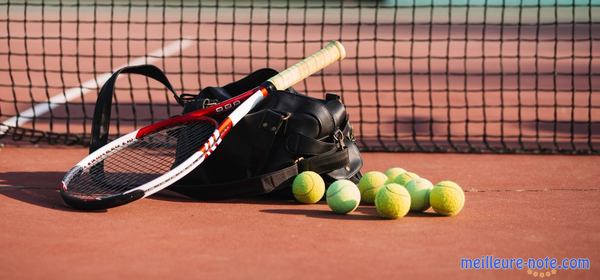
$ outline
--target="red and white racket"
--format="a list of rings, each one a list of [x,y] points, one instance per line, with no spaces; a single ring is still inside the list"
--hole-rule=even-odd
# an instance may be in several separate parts
[[[286,89],[331,64],[345,57],[345,49],[338,41],[332,41],[322,49],[273,77],[254,90],[208,108],[168,119],[145,127],[118,138],[92,153],[78,163],[64,176],[60,190],[63,200],[69,205],[75,208],[87,210],[104,209],[119,206],[146,197],[167,187],[189,173],[202,163],[217,147],[232,128],[236,124],[274,89]],[[235,110],[220,123],[210,117],[215,114],[226,111],[237,106]]]

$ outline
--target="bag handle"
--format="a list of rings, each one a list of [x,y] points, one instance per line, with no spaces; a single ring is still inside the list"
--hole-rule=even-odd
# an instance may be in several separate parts
[[[92,128],[92,136],[89,151],[91,153],[103,146],[108,142],[108,137],[110,124],[111,110],[116,80],[120,74],[137,74],[151,78],[161,83],[172,93],[178,104],[183,105],[183,99],[179,96],[177,94],[169,81],[163,72],[155,66],[146,64],[147,65],[129,66],[120,69],[113,73],[109,79],[105,83],[100,90],[98,96],[95,106]]]

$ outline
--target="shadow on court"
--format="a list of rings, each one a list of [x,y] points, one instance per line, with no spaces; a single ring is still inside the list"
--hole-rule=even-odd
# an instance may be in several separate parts
[[[64,174],[60,172],[4,172],[0,174],[0,194],[19,201],[46,208],[64,211],[76,211],[64,204],[60,196],[58,188],[61,179]]]
[[[191,203],[214,204],[246,205],[287,206],[299,205],[293,198],[288,198],[281,195],[274,195],[252,196],[238,198],[222,199],[202,199],[192,198],[167,189],[165,189],[145,199],[149,199],[182,203]]]
[[[74,212],[80,212],[68,206],[63,201],[59,192],[59,185],[65,172],[2,172],[0,175],[0,195],[16,200],[41,207],[58,210]],[[194,199],[166,189],[155,194],[145,199],[176,202],[180,203],[185,202],[189,203],[238,204],[273,205],[290,205],[297,204],[292,200],[284,199],[273,197],[252,197],[241,199],[209,200],[202,200]],[[99,210],[91,212],[106,212],[106,210]]]
[[[268,209],[260,210],[260,212],[272,214],[287,215],[299,215],[314,218],[326,219],[347,220],[380,221],[385,219],[379,216],[374,206],[359,206],[353,213],[344,215],[345,214],[337,214],[329,210],[311,209]],[[433,213],[417,213],[409,212],[406,217],[418,217],[441,218],[442,217]]]
[[[373,221],[382,219],[377,216],[371,215],[345,215],[333,213],[333,212],[328,210],[312,209],[263,209],[265,210],[260,210],[260,212],[272,214],[283,215],[297,215],[304,216],[312,218],[329,219],[340,220],[369,220]]]

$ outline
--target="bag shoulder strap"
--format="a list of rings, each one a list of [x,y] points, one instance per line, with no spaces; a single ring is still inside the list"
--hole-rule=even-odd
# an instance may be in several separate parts
[[[183,101],[176,93],[170,82],[162,71],[154,65],[140,65],[138,66],[130,66],[122,68],[113,73],[109,79],[105,83],[100,90],[98,96],[95,106],[94,115],[93,114],[92,135],[89,151],[90,153],[105,145],[108,141],[112,103],[116,80],[120,74],[139,74],[153,79],[163,84],[174,96],[178,104],[183,105]]]

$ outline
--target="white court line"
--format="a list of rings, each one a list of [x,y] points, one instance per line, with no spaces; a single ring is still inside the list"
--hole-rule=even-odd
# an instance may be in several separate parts
[[[104,73],[84,82],[78,87],[70,88],[63,92],[51,97],[48,101],[40,102],[34,106],[4,121],[0,127],[0,136],[6,133],[10,127],[18,127],[29,122],[36,116],[40,116],[59,106],[72,100],[83,96],[98,89],[98,85],[101,86],[109,79],[112,73]],[[193,40],[183,39],[172,42],[161,49],[156,50],[143,57],[139,57],[129,61],[128,63],[118,66],[113,70],[117,70],[126,66],[152,63],[164,57],[168,57],[178,53],[181,50],[183,50],[192,45]]]

